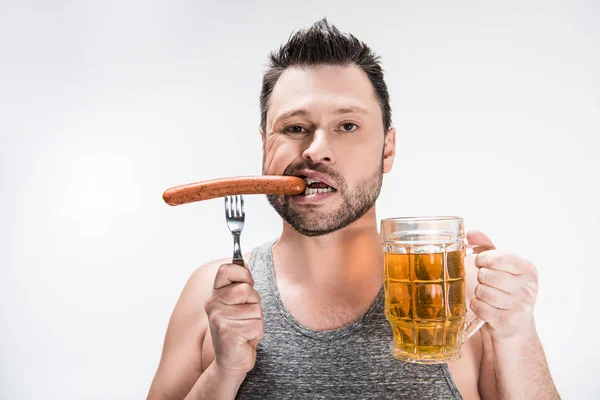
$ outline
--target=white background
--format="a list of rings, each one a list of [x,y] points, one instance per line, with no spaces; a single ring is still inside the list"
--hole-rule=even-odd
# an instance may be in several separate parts
[[[541,287],[536,309],[538,327],[558,389],[566,400],[598,397],[599,240],[600,28],[600,7],[596,1],[530,2],[449,2],[303,1],[294,3],[225,1],[38,1],[3,1],[0,10],[0,155],[2,195],[0,199],[0,399],[144,399],[156,369],[170,313],[187,278],[201,263],[231,254],[232,240],[225,224],[221,199],[175,207],[164,205],[160,194],[170,186],[219,177],[261,174],[258,95],[268,52],[277,48],[292,32],[326,16],[343,30],[352,32],[381,54],[391,95],[394,125],[398,130],[398,153],[394,170],[386,177],[378,205],[378,218],[405,215],[462,215],[468,227],[486,231],[500,248],[515,251],[532,260],[538,267]],[[262,196],[246,196],[247,223],[241,240],[244,252],[280,234],[280,220]]]

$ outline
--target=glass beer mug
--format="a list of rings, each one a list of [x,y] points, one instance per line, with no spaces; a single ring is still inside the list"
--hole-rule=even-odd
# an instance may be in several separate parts
[[[391,218],[382,220],[380,233],[384,248],[384,269],[385,315],[393,330],[394,343],[392,355],[399,360],[426,364],[443,363],[458,359],[461,355],[461,345],[482,327],[484,323],[479,317],[467,322],[467,304],[466,300],[464,259],[467,255],[476,254],[491,248],[484,246],[472,246],[466,244],[462,217],[425,217],[423,218]]]

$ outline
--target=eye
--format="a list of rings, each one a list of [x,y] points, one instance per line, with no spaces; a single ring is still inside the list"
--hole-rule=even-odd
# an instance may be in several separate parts
[[[340,129],[345,132],[351,132],[357,129],[358,127],[356,124],[352,123],[345,123],[341,125]]]
[[[296,134],[300,134],[309,132],[305,128],[299,125],[293,125],[286,127],[283,131],[287,133]]]

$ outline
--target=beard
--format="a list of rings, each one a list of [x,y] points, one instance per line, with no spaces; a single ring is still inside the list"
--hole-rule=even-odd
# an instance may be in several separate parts
[[[337,193],[342,199],[342,204],[332,211],[323,212],[318,205],[303,204],[300,210],[291,207],[289,195],[267,195],[268,201],[278,214],[297,231],[306,236],[319,236],[328,234],[344,228],[364,215],[373,207],[380,193],[383,176],[383,158],[378,169],[369,177],[361,181],[351,189],[341,176],[324,165],[307,160],[297,165],[291,165],[285,170],[284,175],[294,175],[294,171],[299,171],[307,169],[323,173],[335,182]]]

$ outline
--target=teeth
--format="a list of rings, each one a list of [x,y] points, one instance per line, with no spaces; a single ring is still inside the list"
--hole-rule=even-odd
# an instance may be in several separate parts
[[[316,180],[311,178],[306,177],[305,180],[308,186],[309,185],[313,183],[318,182],[320,182]]]
[[[304,195],[310,195],[320,193],[324,193],[331,192],[334,190],[331,188],[322,188],[312,189],[307,187],[304,192]]]

